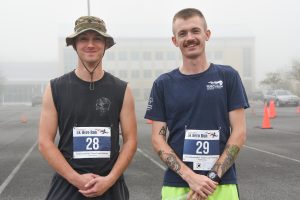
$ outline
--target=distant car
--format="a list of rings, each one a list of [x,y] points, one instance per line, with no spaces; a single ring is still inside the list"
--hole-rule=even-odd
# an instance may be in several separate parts
[[[43,104],[42,103],[42,96],[40,95],[36,95],[38,96],[33,96],[31,100],[32,107],[39,105]]]
[[[255,91],[250,93],[249,92],[248,97],[249,99],[255,101],[263,101],[263,98],[264,96],[262,91]]]
[[[275,100],[274,90],[267,90],[263,92],[263,102],[269,104],[270,100]]]
[[[290,91],[286,90],[273,90],[269,97],[267,97],[268,100],[266,101],[270,102],[270,100],[274,100],[276,107],[278,107],[288,105],[298,106],[300,103],[300,98],[297,96],[291,93]]]

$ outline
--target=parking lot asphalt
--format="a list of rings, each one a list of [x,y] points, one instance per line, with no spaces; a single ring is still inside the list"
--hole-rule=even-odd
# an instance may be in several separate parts
[[[270,121],[272,129],[261,129],[262,119],[264,114],[263,109],[263,104],[260,102],[251,102],[251,108],[247,110],[247,141],[237,160],[238,177],[241,200],[265,200],[299,199],[300,193],[299,189],[300,187],[300,114],[296,112],[296,107],[284,107],[276,108],[277,116]],[[38,130],[38,123],[40,106],[35,107],[20,105],[13,106],[0,106],[0,126],[1,130],[0,139],[0,200],[33,200],[44,199],[48,189],[53,172],[52,170],[43,159],[39,153],[36,145]],[[138,150],[131,164],[125,173],[125,177],[130,191],[131,200],[153,200],[160,199],[160,190],[165,166],[159,159],[152,149],[150,137],[151,126],[143,118],[146,106],[146,102],[136,102],[136,110],[138,121],[138,133],[139,139]]]

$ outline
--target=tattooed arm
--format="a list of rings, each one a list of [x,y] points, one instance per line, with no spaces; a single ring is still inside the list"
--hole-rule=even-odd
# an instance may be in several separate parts
[[[233,164],[236,159],[239,152],[243,144],[245,143],[246,139],[246,126],[245,113],[243,108],[235,110],[234,110],[229,113],[229,117],[231,128],[232,133],[228,140],[225,148],[223,152],[220,157],[215,164],[212,169],[212,171],[216,171],[219,177],[222,177],[226,172]]]
[[[211,170],[216,171],[219,177],[222,177],[226,172],[233,164],[236,159],[240,149],[245,142],[246,140],[246,123],[244,109],[240,108],[242,109],[237,109],[232,111],[229,113],[229,117],[231,129],[231,134],[228,140],[225,148],[219,159],[217,161]],[[188,199],[194,195],[201,194],[191,188],[191,190],[188,195]]]
[[[152,127],[152,142],[154,150],[157,152],[160,158],[168,167],[179,175],[183,179],[188,183],[190,188],[194,191],[198,193],[201,197],[205,198],[215,190],[217,184],[205,176],[194,173],[188,166],[186,166],[167,143],[166,139],[167,131],[167,126],[165,122],[154,121]]]

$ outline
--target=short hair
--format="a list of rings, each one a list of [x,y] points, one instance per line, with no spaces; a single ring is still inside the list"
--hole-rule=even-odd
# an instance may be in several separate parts
[[[173,20],[173,25],[175,21],[180,18],[180,19],[184,19],[185,20],[195,16],[198,16],[203,19],[205,31],[207,28],[207,24],[204,16],[203,13],[199,10],[195,8],[186,8],[184,9],[183,9],[179,11],[174,15]]]

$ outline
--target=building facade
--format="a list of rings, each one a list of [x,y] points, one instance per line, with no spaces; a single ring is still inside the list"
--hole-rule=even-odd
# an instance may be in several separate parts
[[[55,77],[58,75],[57,71],[59,65],[58,62],[26,62],[22,63],[0,63],[1,75],[5,78],[0,83],[0,105],[20,104],[31,105],[32,103],[32,99],[37,96],[42,96],[44,92],[46,86],[50,79]]]
[[[116,38],[116,45],[106,51],[103,62],[103,66],[104,70],[113,74],[120,78],[129,82],[136,100],[146,100],[148,99],[153,82],[160,74],[170,71],[175,68],[178,68],[182,63],[180,50],[174,46],[170,38]],[[244,37],[217,37],[210,40],[207,44],[206,54],[207,52],[208,61],[213,63],[230,65],[238,71],[241,77],[247,91],[253,91],[255,81],[254,78],[254,38],[246,36]],[[61,69],[65,72],[73,70],[77,64],[77,56],[72,47],[61,47],[60,56]],[[60,44],[64,44],[63,38]]]

